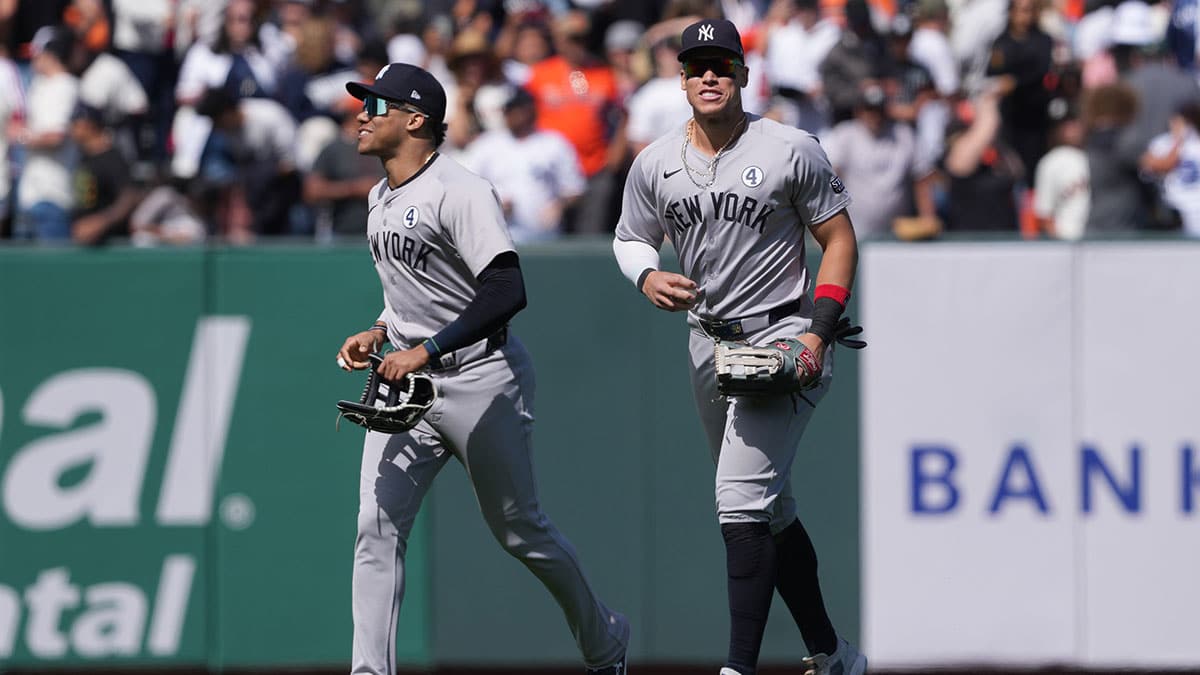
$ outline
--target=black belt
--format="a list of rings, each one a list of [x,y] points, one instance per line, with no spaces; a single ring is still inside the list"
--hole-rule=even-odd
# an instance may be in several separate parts
[[[737,340],[745,335],[763,329],[797,313],[801,309],[803,302],[803,296],[774,308],[765,313],[737,319],[707,321],[702,319],[698,321],[701,327],[709,336],[723,340]]]
[[[463,365],[488,355],[508,342],[508,326],[506,325],[485,339],[441,356],[430,361],[429,368],[433,371],[439,371]]]

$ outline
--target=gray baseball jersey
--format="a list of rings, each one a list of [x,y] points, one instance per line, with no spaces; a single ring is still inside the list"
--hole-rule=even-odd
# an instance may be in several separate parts
[[[477,275],[500,253],[514,250],[498,198],[492,185],[446,156],[436,155],[422,170],[396,189],[389,189],[385,178],[369,193],[367,233],[370,251],[382,284],[385,310],[379,318],[388,324],[389,338],[394,345],[410,347],[437,333],[460,315],[478,291]]]
[[[616,237],[624,241],[640,241],[658,249],[666,238],[676,249],[683,274],[693,280],[701,290],[694,313],[702,319],[729,319],[760,314],[796,299],[807,290],[808,278],[805,263],[805,228],[829,218],[848,205],[850,198],[815,137],[806,132],[749,114],[746,130],[719,158],[714,184],[709,187],[699,187],[681,161],[686,125],[653,143],[636,157],[627,179]],[[705,167],[710,160],[689,144],[685,150],[691,167]]]
[[[503,346],[485,355],[432,373],[440,396],[414,430],[396,435],[368,432],[365,437],[360,477],[360,501],[352,583],[354,632],[352,673],[394,675],[396,621],[404,591],[406,542],[423,498],[438,472],[453,456],[463,464],[487,526],[506,551],[531,569],[560,605],[587,666],[610,666],[625,653],[631,631],[626,617],[605,607],[592,589],[571,545],[540,509],[533,477],[531,440],[534,415],[534,375],[531,357],[512,335]],[[368,223],[369,247],[384,290],[385,309],[381,316],[394,346],[412,346],[435,333],[459,316],[475,295],[479,285],[476,276],[499,254],[513,249],[499,202],[491,185],[446,156],[435,156],[417,175],[393,190],[383,181],[370,192]]]

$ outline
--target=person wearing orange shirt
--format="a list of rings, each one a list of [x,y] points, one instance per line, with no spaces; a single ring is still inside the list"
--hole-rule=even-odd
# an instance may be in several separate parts
[[[616,182],[627,155],[624,139],[624,117],[616,80],[610,67],[590,54],[587,43],[591,22],[584,12],[568,12],[556,20],[553,26],[553,36],[557,54],[534,65],[525,87],[535,98],[540,128],[559,132],[574,146],[588,184],[585,194],[567,220],[567,230],[577,233],[596,233],[609,231],[615,219]]]

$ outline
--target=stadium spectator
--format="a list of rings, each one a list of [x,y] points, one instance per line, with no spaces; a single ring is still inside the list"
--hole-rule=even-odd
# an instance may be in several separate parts
[[[1200,237],[1200,133],[1200,102],[1184,103],[1170,121],[1170,130],[1153,139],[1141,162],[1142,169],[1160,178],[1164,203],[1176,211],[1180,219],[1184,234],[1193,237]]]
[[[853,118],[834,126],[821,141],[836,172],[851,193],[869,197],[852,201],[849,210],[856,234],[861,239],[881,236],[890,233],[894,219],[915,212],[924,218],[936,219],[936,209],[932,190],[936,167],[922,161],[912,127],[894,119],[890,114],[892,107],[883,87],[877,84],[868,84],[863,89]]]
[[[635,53],[639,46],[641,37],[645,31],[642,25],[632,21],[622,20],[612,24],[605,30],[604,46],[606,59],[613,72],[617,88],[619,101],[626,102],[644,78],[639,79],[635,62]]]
[[[43,27],[58,27],[71,0],[40,0],[35,2],[14,0],[0,1],[0,36],[7,38],[7,53],[17,63],[24,87],[28,88],[32,78],[32,62],[34,58],[34,37]]]
[[[516,85],[523,86],[528,82],[533,65],[551,56],[552,48],[548,28],[544,21],[544,17],[540,14],[510,14],[521,19],[514,19],[511,26],[506,25],[497,42],[497,54],[503,59],[502,68],[506,79]]]
[[[137,79],[146,97],[148,110],[142,121],[138,144],[144,154],[155,160],[165,159],[167,150],[166,144],[174,111],[174,85],[177,70],[170,40],[175,39],[171,0],[112,0],[113,20],[112,54],[123,62]]]
[[[221,32],[214,44],[198,42],[189,49],[182,63],[176,90],[176,98],[181,105],[195,104],[207,90],[221,86],[237,97],[269,96],[276,90],[277,74],[274,66],[262,52],[259,35],[260,25],[253,0],[231,0],[225,10]]]
[[[819,68],[830,50],[840,39],[841,29],[835,22],[821,18],[818,0],[775,0],[766,18],[764,72],[771,85],[772,94],[783,98],[794,107],[795,125],[818,134],[830,125],[830,116],[825,102]]]
[[[16,238],[50,241],[65,241],[70,239],[70,212],[73,202],[71,178],[74,152],[68,137],[71,114],[76,104],[79,82],[67,69],[65,61],[73,48],[70,34],[60,29],[44,26],[33,38],[31,46],[33,76],[26,103],[26,113],[23,124],[9,124],[10,139],[22,145],[26,155],[17,190],[17,209],[14,222],[14,234]]]
[[[1041,0],[1012,0],[1009,10],[1007,28],[993,43],[986,75],[996,80],[994,84],[1003,96],[1000,105],[1003,135],[1007,143],[1016,150],[1024,166],[1031,169],[1036,166],[1045,152],[1049,128],[1048,106],[1052,93],[1047,84],[1052,65],[1052,39],[1037,26]]]
[[[163,245],[182,245],[201,243],[206,237],[206,227],[187,198],[173,186],[164,184],[150,189],[130,216],[131,245],[142,248]]]
[[[464,165],[490,181],[499,193],[514,242],[521,243],[555,238],[563,235],[563,217],[568,208],[582,195],[586,184],[573,147],[558,132],[537,129],[536,106],[532,97],[524,88],[513,87],[503,109],[507,128],[486,132],[475,141],[463,158]]]
[[[823,88],[830,110],[831,122],[835,124],[850,118],[853,114],[863,81],[880,78],[889,56],[885,39],[874,28],[870,7],[865,0],[847,0],[845,7],[846,29],[841,32],[838,42],[829,49],[819,67]]]
[[[358,115],[362,109],[361,101],[351,98],[340,106],[341,124],[339,134],[320,152],[304,180],[303,195],[305,201],[318,209],[317,234],[328,232],[335,236],[366,235],[367,199],[370,190],[384,176],[378,158],[358,154]]]
[[[446,123],[448,127],[447,138],[452,148],[464,149],[483,131],[502,128],[504,124],[502,107],[508,87],[502,76],[499,62],[486,36],[473,30],[463,32],[456,38],[448,55],[447,64],[453,76],[453,81],[443,83],[447,96]]]
[[[1084,236],[1091,196],[1087,153],[1083,150],[1084,128],[1076,108],[1059,99],[1060,108],[1052,126],[1051,141],[1052,147],[1036,166],[1034,186],[1034,211],[1038,220],[1039,230],[1054,238],[1069,240],[1077,240]]]
[[[915,61],[926,67],[932,75],[938,92],[942,97],[951,97],[959,92],[959,70],[948,38],[949,12],[945,0],[917,0],[915,12],[915,27],[909,47],[909,55]]]
[[[1144,206],[1144,188],[1137,174],[1137,157],[1132,162],[1119,148],[1120,137],[1134,118],[1138,105],[1137,94],[1129,87],[1120,83],[1091,89],[1085,96],[1082,114],[1085,130],[1084,148],[1087,155],[1091,195],[1085,232],[1102,234],[1129,231],[1146,225],[1149,215]]]
[[[693,113],[685,97],[680,96],[680,64],[677,57],[680,47],[679,38],[666,38],[650,48],[655,67],[655,77],[642,85],[629,100],[627,135],[634,156],[656,139],[661,137],[674,127],[683,124]]]
[[[611,69],[589,52],[586,43],[591,24],[586,13],[573,11],[558,17],[553,28],[557,54],[536,64],[526,85],[537,101],[537,113],[540,127],[559,132],[569,140],[575,149],[588,182],[586,193],[568,220],[568,226],[574,232],[594,234],[610,230],[614,223],[616,179],[625,161],[624,122],[615,78]]]
[[[1023,179],[1024,169],[1018,156],[1000,137],[1001,120],[998,104],[1002,95],[999,87],[994,86],[984,90],[974,99],[957,107],[955,120],[948,131],[943,168],[948,178],[948,196],[945,217],[945,230],[952,232],[1010,232],[1015,234],[1018,230],[1018,214],[1015,195],[1016,186]]]
[[[176,100],[179,105],[171,131],[174,146],[173,173],[182,178],[192,177],[198,169],[201,153],[211,130],[211,123],[197,115],[193,107],[207,91],[222,87],[235,97],[269,96],[276,90],[277,74],[274,64],[263,54],[259,38],[260,25],[253,0],[230,0],[223,14],[221,29],[214,43],[198,42],[189,48],[181,66],[176,87]]]
[[[74,176],[75,197],[71,237],[77,244],[98,245],[106,243],[111,237],[125,237],[129,235],[128,219],[142,198],[142,191],[133,181],[129,162],[117,148],[103,111],[86,104],[76,106],[71,123],[71,137],[80,150],[80,159]]]
[[[19,129],[24,118],[24,94],[16,64],[8,57],[6,45],[0,44],[0,129],[4,129],[6,133],[0,133],[0,238],[4,238],[9,232],[12,200],[12,188],[13,172],[10,166],[9,155],[9,131]]]
[[[887,38],[888,57],[880,73],[880,82],[887,93],[889,107],[888,114],[892,119],[915,126],[923,108],[938,96],[932,75],[927,68],[910,57],[909,50],[913,27],[912,21],[907,15],[897,14],[890,23]]]
[[[300,201],[300,188],[296,171],[294,148],[297,126],[285,108],[269,98],[237,98],[225,88],[210,89],[197,106],[197,113],[212,120],[213,131],[203,153],[201,175],[203,180],[218,188],[221,198],[220,205],[225,212],[225,235],[234,244],[251,243],[258,235],[300,234],[292,222],[292,206]]]

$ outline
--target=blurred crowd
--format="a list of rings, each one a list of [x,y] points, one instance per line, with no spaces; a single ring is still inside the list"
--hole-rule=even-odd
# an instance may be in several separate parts
[[[378,160],[356,154],[358,102],[345,92],[346,81],[369,81],[389,62],[410,62],[430,70],[448,90],[447,137],[441,149],[495,184],[517,242],[611,232],[619,213],[622,181],[635,154],[689,117],[676,56],[681,28],[700,17],[728,17],[742,33],[751,82],[742,92],[745,109],[815,133],[855,200],[850,213],[861,238],[925,239],[947,232],[993,232],[1068,239],[1150,230],[1200,235],[1200,93],[1197,83],[1197,0],[212,0],[0,0],[0,238],[93,245],[124,238],[143,246],[216,240],[242,244],[277,235],[325,240],[364,233],[367,192],[383,175]]]

